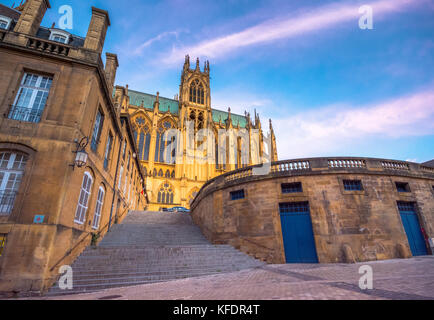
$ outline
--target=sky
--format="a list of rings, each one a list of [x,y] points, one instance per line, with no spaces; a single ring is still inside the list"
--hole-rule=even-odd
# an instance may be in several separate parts
[[[180,77],[185,54],[190,54],[193,66],[196,56],[200,58],[202,68],[205,60],[210,60],[212,107],[241,114],[246,110],[253,115],[255,109],[261,116],[263,128],[268,128],[268,118],[272,119],[277,141],[279,159],[331,156],[354,156],[384,158],[422,162],[434,159],[434,0],[347,0],[343,1],[315,0],[145,0],[116,1],[112,0],[50,0],[51,7],[41,24],[48,27],[61,18],[59,7],[69,5],[73,10],[73,29],[67,31],[85,38],[91,15],[91,6],[107,10],[112,24],[107,33],[104,51],[118,54],[120,65],[115,83],[136,90],[172,98],[179,91]],[[367,4],[372,8],[373,29],[361,29],[358,22],[367,11],[359,12],[359,8]],[[0,0],[2,4],[11,5],[20,1]]]

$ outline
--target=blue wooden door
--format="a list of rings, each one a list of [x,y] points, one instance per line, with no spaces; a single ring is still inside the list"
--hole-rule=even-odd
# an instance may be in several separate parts
[[[412,252],[413,256],[427,255],[427,249],[425,244],[425,240],[423,236],[417,215],[414,205],[414,203],[398,202],[398,206],[401,218],[408,240],[410,248]]]
[[[283,238],[285,254],[287,263],[318,263],[318,261],[313,232],[308,202],[298,202],[294,203],[282,203],[279,205]]]

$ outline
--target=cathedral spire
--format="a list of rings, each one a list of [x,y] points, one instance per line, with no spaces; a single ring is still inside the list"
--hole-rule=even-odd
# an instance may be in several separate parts
[[[196,63],[196,71],[200,71],[200,63],[199,58],[197,58]]]
[[[157,112],[158,114],[159,110],[160,103],[159,100],[159,92],[157,92],[156,99],[154,103],[154,112]]]
[[[187,71],[190,67],[190,58],[188,54],[185,56],[184,71]]]
[[[229,106],[228,111],[228,115],[227,122],[226,124],[228,128],[232,127],[232,120],[231,113],[231,109]]]

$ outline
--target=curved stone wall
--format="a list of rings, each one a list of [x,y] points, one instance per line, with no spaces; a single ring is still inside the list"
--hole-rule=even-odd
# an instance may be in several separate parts
[[[420,224],[427,238],[434,238],[434,168],[422,166],[416,163],[367,158],[314,158],[296,160],[280,161],[271,164],[270,172],[265,175],[254,175],[259,166],[248,167],[219,176],[207,182],[193,201],[191,214],[195,223],[199,225],[207,238],[214,243],[229,244],[259,259],[272,263],[285,263],[285,257],[279,208],[279,203],[298,202],[308,202],[319,263],[352,262],[411,257],[412,255],[397,205],[398,201],[415,203]],[[301,183],[303,192],[289,193],[282,193],[281,183],[294,183]],[[343,180],[361,180],[362,191],[346,191],[343,185]],[[230,192],[244,190],[244,199],[231,200]],[[396,182],[409,184],[407,192],[398,192]],[[427,240],[427,251],[431,252]]]

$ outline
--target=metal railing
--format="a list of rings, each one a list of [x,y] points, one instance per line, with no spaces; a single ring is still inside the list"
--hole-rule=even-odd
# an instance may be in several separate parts
[[[11,110],[10,110],[8,118],[11,119],[21,121],[37,123],[40,122],[43,110],[33,109],[25,107],[17,106],[12,106]]]
[[[9,191],[1,190],[0,193],[0,215],[7,215],[11,213],[13,208],[17,192],[13,191]]]

